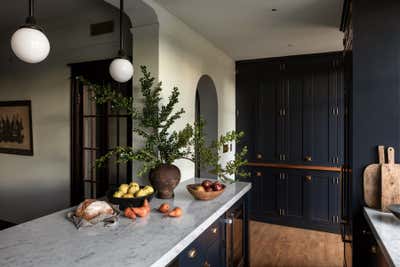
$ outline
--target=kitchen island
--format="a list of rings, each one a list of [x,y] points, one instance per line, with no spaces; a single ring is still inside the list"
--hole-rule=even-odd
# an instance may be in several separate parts
[[[131,220],[121,216],[118,225],[107,229],[101,225],[77,230],[73,224],[65,218],[69,209],[57,212],[17,226],[0,231],[0,266],[56,266],[60,267],[83,266],[108,266],[165,266],[176,259],[183,250],[194,241],[229,209],[245,196],[251,188],[251,183],[238,182],[227,186],[224,193],[213,201],[196,201],[186,190],[186,184],[194,183],[193,179],[180,183],[175,192],[175,198],[171,200],[163,200],[155,198],[151,201],[153,210],[147,218],[138,218],[135,222]],[[158,206],[163,202],[168,202],[173,207],[178,206],[183,209],[183,216],[179,218],[167,218],[153,209]]]
[[[400,267],[400,219],[396,218],[392,213],[388,213],[365,207],[364,208],[364,214],[372,232],[373,236],[379,247],[378,255],[382,254],[385,259],[378,259],[376,266],[396,266]],[[378,252],[374,252],[375,254]]]

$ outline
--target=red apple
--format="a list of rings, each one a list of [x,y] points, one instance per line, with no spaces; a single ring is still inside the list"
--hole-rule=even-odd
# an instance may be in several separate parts
[[[202,186],[204,187],[206,192],[210,192],[213,191],[212,187],[211,186],[207,187]]]
[[[212,189],[215,191],[221,191],[223,188],[222,184],[218,182],[216,182],[212,185]]]
[[[206,189],[207,187],[211,187],[212,186],[212,182],[209,180],[204,180],[201,185]]]

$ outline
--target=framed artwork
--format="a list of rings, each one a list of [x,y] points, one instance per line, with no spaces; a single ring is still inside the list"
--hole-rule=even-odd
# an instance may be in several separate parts
[[[31,106],[31,100],[27,101],[10,101],[0,102],[0,153],[24,155],[33,155],[32,121]]]

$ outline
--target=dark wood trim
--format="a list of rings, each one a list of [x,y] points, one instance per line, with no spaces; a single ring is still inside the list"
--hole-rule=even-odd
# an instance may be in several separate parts
[[[247,163],[247,166],[262,167],[276,168],[285,169],[292,169],[309,170],[322,171],[341,172],[343,168],[339,167],[317,166],[313,165],[305,165],[287,164],[267,163],[258,163],[251,162]]]
[[[29,131],[30,137],[29,135],[30,141],[30,148],[28,149],[5,148],[0,148],[0,153],[13,154],[18,155],[29,156],[33,156],[33,134],[32,115],[31,100],[23,100],[21,101],[1,101],[0,104],[1,107],[22,106],[28,106],[29,118],[29,127],[30,127]]]

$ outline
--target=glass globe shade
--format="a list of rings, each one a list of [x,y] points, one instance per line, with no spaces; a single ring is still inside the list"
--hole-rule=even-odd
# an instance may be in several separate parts
[[[11,47],[16,56],[23,61],[29,63],[37,63],[42,61],[48,56],[50,49],[50,44],[48,39],[44,33],[39,30],[31,28],[24,27],[19,29],[12,35],[11,40]]]
[[[132,63],[128,60],[123,58],[115,58],[111,63],[109,67],[109,71],[112,78],[116,81],[120,83],[123,83],[128,81],[132,78],[134,70],[133,67]]]

